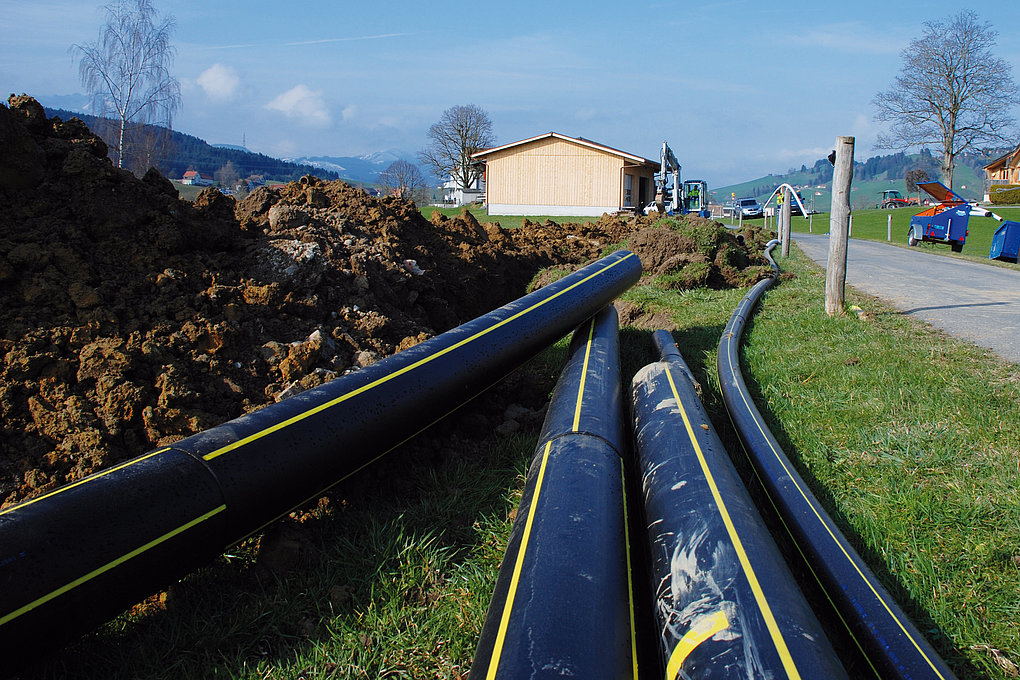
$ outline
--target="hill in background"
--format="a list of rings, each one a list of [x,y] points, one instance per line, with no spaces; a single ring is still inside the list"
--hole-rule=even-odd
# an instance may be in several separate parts
[[[860,209],[877,206],[884,190],[895,189],[906,195],[905,175],[909,170],[917,168],[924,169],[932,180],[940,180],[939,161],[926,149],[917,154],[898,153],[884,156],[877,156],[854,162],[854,175],[851,190],[853,207]],[[832,166],[824,157],[810,167],[804,165],[780,175],[769,175],[745,182],[709,190],[715,203],[729,203],[732,194],[738,198],[754,197],[764,202],[780,184],[788,183],[800,190],[806,207],[826,213],[831,203]],[[969,154],[959,157],[954,177],[954,191],[975,202],[983,197],[984,177],[983,166],[1003,153],[993,151],[987,154]]]
[[[342,178],[335,172],[308,164],[290,162],[250,151],[235,145],[211,145],[202,139],[176,131],[171,131],[171,152],[157,166],[163,175],[172,179],[180,179],[186,170],[193,169],[210,177],[229,161],[240,176],[262,175],[266,180],[285,182],[298,180],[302,176],[311,174],[323,179],[333,180]],[[73,117],[83,120],[90,130],[97,130],[104,124],[103,120],[95,116],[67,110],[48,108],[44,109],[47,117],[57,116],[66,121]],[[161,133],[166,130],[155,126],[145,126]]]

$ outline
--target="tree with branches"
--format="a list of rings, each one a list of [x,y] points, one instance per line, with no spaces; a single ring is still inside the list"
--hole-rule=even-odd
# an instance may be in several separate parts
[[[901,54],[902,68],[892,87],[876,95],[872,102],[877,109],[876,120],[893,123],[890,132],[879,135],[877,147],[902,150],[931,145],[941,152],[941,172],[944,183],[952,189],[955,160],[963,152],[990,144],[1011,143],[1016,124],[1009,111],[1018,100],[1018,88],[1011,75],[1012,64],[992,54],[998,34],[988,22],[980,23],[975,12],[963,9],[959,14],[944,20],[925,22],[924,34],[911,42]]]
[[[920,203],[920,188],[917,184],[929,181],[929,177],[926,171],[922,168],[914,168],[907,171],[905,175],[905,182],[906,188],[909,193],[918,193],[918,203]]]
[[[482,167],[471,159],[471,155],[479,151],[492,147],[495,143],[492,131],[492,123],[485,111],[474,104],[454,106],[444,111],[439,121],[431,126],[427,134],[429,146],[419,153],[420,161],[436,171],[437,176],[452,178],[459,188],[464,189],[469,188],[482,175]]]
[[[421,203],[426,197],[427,184],[424,176],[417,165],[406,160],[401,159],[393,162],[378,176],[378,182],[388,189],[390,193]]]
[[[173,115],[181,106],[180,84],[170,73],[176,53],[171,41],[175,25],[172,15],[161,19],[151,0],[116,0],[104,7],[106,21],[96,41],[73,46],[72,50],[80,55],[79,72],[81,80],[92,100],[92,111],[96,116],[112,118],[118,125],[111,148],[115,150],[117,167],[125,167],[126,137],[132,125],[141,129],[148,123],[171,129]]]

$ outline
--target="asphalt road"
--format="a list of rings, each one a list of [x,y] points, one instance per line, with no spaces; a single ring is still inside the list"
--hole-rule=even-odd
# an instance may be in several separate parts
[[[846,283],[859,291],[884,300],[903,313],[925,321],[951,335],[992,350],[1008,361],[1020,364],[1020,271],[926,253],[920,248],[903,248],[872,241],[849,239]],[[793,234],[794,242],[812,259],[825,268],[830,238],[827,234]]]

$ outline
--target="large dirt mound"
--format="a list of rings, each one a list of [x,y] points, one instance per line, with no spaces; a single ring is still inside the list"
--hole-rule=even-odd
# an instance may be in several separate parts
[[[28,96],[13,97],[0,110],[0,198],[6,208],[0,212],[0,428],[0,506],[9,505],[318,384],[414,344],[518,297],[537,272],[549,266],[577,267],[616,244],[629,245],[672,285],[745,285],[758,277],[761,263],[734,236],[714,223],[692,221],[655,228],[651,219],[611,215],[587,224],[526,223],[518,230],[480,223],[468,213],[426,221],[413,203],[395,198],[375,199],[343,183],[306,178],[278,189],[261,188],[239,203],[209,188],[192,204],[179,199],[173,185],[153,169],[141,180],[109,163],[105,144],[77,120],[46,119],[42,107]],[[695,259],[682,254],[692,247],[706,252]],[[692,264],[702,273],[682,279]],[[749,234],[753,253],[762,239]],[[677,238],[687,228],[701,235]]]

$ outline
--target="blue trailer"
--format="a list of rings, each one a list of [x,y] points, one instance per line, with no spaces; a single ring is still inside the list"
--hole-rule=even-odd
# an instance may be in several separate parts
[[[907,241],[909,246],[914,246],[921,242],[949,244],[954,252],[961,252],[967,236],[971,207],[967,200],[957,194],[940,182],[927,182],[916,185],[940,203],[919,213],[911,218]]]

